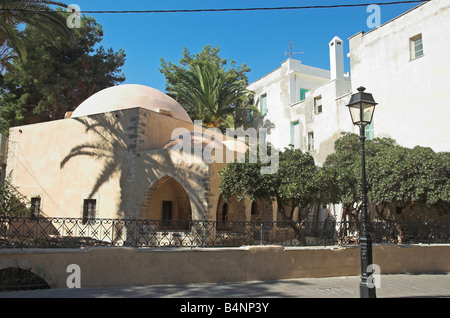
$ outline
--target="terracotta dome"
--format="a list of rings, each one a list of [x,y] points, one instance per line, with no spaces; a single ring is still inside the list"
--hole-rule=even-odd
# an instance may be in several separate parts
[[[127,109],[139,107],[152,111],[165,114],[169,113],[175,118],[192,123],[192,121],[187,113],[179,103],[164,93],[156,89],[147,86],[135,84],[125,84],[104,89],[91,96],[77,107],[71,116],[72,118]]]

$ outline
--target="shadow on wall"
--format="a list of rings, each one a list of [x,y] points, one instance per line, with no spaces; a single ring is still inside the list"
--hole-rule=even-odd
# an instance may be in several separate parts
[[[127,219],[141,218],[149,193],[154,185],[163,178],[171,177],[177,181],[186,192],[190,202],[193,218],[206,219],[206,192],[208,188],[208,170],[204,163],[192,163],[180,160],[179,155],[168,148],[143,151],[137,151],[136,136],[132,129],[125,125],[135,125],[132,118],[127,122],[125,116],[122,112],[113,112],[115,113],[102,114],[86,117],[73,119],[84,125],[86,134],[91,134],[91,141],[73,147],[60,163],[60,169],[64,169],[68,162],[78,157],[87,157],[101,163],[102,168],[97,175],[93,172],[95,180],[88,197],[92,198],[103,185],[115,178],[119,178],[120,196],[116,217]]]
[[[187,199],[190,204],[190,212],[189,219],[200,220],[207,218],[206,212],[208,199],[207,194],[209,187],[208,169],[203,161],[195,163],[193,159],[184,157],[169,148],[162,148],[164,149],[152,150],[142,153],[138,161],[142,165],[139,170],[145,177],[143,198],[139,199],[144,202],[143,211],[151,198],[154,190],[164,183],[163,181],[171,180],[179,189],[175,192],[181,192],[182,188],[187,195]]]
[[[60,164],[60,169],[64,169],[65,165],[70,161],[77,157],[83,157],[85,156],[103,163],[103,168],[96,177],[95,182],[87,198],[92,198],[97,192],[103,184],[107,183],[110,179],[119,174],[123,176],[122,172],[126,169],[127,161],[125,157],[127,152],[127,146],[125,140],[125,133],[121,121],[116,120],[118,114],[106,114],[89,117],[75,118],[72,119],[84,125],[86,134],[92,133],[94,137],[92,141],[73,147]],[[125,217],[125,215],[120,216]]]

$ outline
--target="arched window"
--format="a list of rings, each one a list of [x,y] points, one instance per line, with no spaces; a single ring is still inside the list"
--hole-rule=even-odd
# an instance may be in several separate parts
[[[228,204],[226,203],[224,203],[222,207],[222,221],[227,221],[228,217]]]
[[[252,202],[251,209],[251,215],[257,215],[258,213],[258,209],[256,201],[254,202]]]

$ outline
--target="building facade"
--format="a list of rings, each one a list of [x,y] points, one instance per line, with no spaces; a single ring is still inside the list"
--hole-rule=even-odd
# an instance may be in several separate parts
[[[111,87],[94,94],[64,119],[10,128],[6,172],[12,184],[28,199],[32,215],[46,217],[81,218],[85,224],[92,219],[142,219],[161,220],[166,224],[176,221],[201,220],[246,220],[251,218],[251,202],[223,202],[218,191],[219,179],[218,173],[230,158],[236,158],[246,152],[246,146],[238,141],[196,125],[191,120],[182,106],[164,93],[147,86],[130,84]],[[214,153],[218,154],[214,160],[206,160]],[[225,216],[223,209],[227,203]]]
[[[289,59],[283,62],[279,68],[262,78],[250,84],[247,88],[255,93],[255,102],[261,113],[261,118],[256,119],[254,124],[269,128],[267,141],[281,151],[290,145],[311,153],[318,164],[322,164],[328,154],[333,152],[334,141],[340,136],[340,132],[345,130],[352,131],[351,122],[348,112],[345,106],[351,92],[351,85],[350,78],[344,72],[344,62],[343,41],[336,36],[329,42],[330,60],[330,70],[320,69],[302,64],[299,60]]]
[[[366,139],[389,137],[395,140],[400,145],[411,148],[417,145],[432,148],[435,152],[450,151],[450,125],[448,125],[450,92],[449,86],[450,74],[450,16],[450,2],[443,0],[436,0],[419,5],[368,33],[360,32],[349,38],[350,51],[346,56],[350,58],[350,74],[344,74],[344,59],[343,42],[338,36],[329,41],[330,71],[305,66],[299,61],[288,59],[277,69],[260,79],[250,84],[248,88],[255,92],[255,102],[261,112],[261,116],[253,124],[268,127],[268,141],[281,151],[289,145],[311,154],[318,165],[322,165],[328,155],[334,152],[334,142],[345,132],[359,133],[359,127],[353,126],[347,105],[351,95],[361,86],[365,87],[367,92],[371,93],[378,104],[371,125],[366,126],[365,133]],[[331,214],[339,220],[340,210],[339,206],[332,206],[330,211],[318,211],[314,218],[322,220]]]
[[[352,90],[356,91],[357,87],[364,86],[374,97],[378,104],[374,113],[373,132],[376,137],[389,137],[394,139],[401,145],[409,147],[420,146],[430,147],[435,151],[450,151],[450,126],[447,121],[450,116],[450,88],[450,2],[446,0],[437,0],[424,3],[367,33],[360,32],[349,38]]]
[[[98,92],[83,103],[66,119],[11,128],[6,157],[5,142],[1,139],[0,161],[3,175],[7,175],[20,192],[30,199],[31,209],[46,216],[84,218],[140,218],[160,220],[252,220],[277,221],[276,204],[264,202],[226,202],[220,197],[218,172],[227,162],[205,162],[203,155],[212,138],[203,139],[205,131],[194,124],[181,105],[162,92],[140,85],[121,85]],[[450,18],[450,2],[442,0],[426,2],[366,34],[361,32],[350,38],[350,52],[351,76],[344,73],[344,57],[343,42],[337,35],[329,42],[330,70],[319,69],[290,58],[283,62],[280,67],[247,87],[254,92],[256,105],[261,113],[253,118],[253,126],[268,128],[267,141],[281,151],[290,145],[310,153],[320,166],[334,150],[334,142],[345,132],[359,132],[357,127],[353,126],[346,103],[358,86],[365,86],[378,103],[372,125],[366,127],[366,138],[387,137],[395,139],[400,145],[411,147],[418,145],[430,147],[437,151],[450,151],[450,126],[446,123],[450,116],[448,83],[450,76],[449,42]],[[179,140],[172,135],[177,128],[201,145],[201,158],[193,158],[199,154],[179,152]],[[226,136],[220,136],[223,142],[214,147],[237,156],[245,153],[245,148]],[[321,222],[329,215],[330,211],[320,210],[313,217]],[[337,216],[339,211],[332,211],[332,215]]]
[[[280,67],[262,78],[250,84],[248,88],[254,92],[256,106],[260,108],[261,116],[253,124],[268,128],[268,141],[275,147],[282,150],[290,144],[312,154],[317,164],[321,165],[329,154],[334,151],[334,141],[340,137],[342,132],[360,133],[352,124],[346,105],[352,93],[356,92],[358,87],[364,86],[367,92],[372,93],[377,103],[372,124],[366,127],[366,138],[385,137],[394,138],[401,146],[412,147],[418,145],[432,148],[435,151],[450,151],[450,126],[447,122],[450,115],[449,99],[450,93],[448,86],[450,75],[450,33],[445,31],[450,29],[450,2],[443,0],[437,0],[424,3],[367,33],[359,32],[349,39],[350,52],[346,56],[350,58],[350,74],[344,74],[344,60],[343,41],[335,36],[329,44],[330,56],[330,71],[303,65],[300,61],[289,59],[283,62]]]

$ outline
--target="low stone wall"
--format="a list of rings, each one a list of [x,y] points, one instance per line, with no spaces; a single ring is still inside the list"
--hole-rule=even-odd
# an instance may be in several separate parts
[[[69,264],[77,264],[80,269],[81,287],[138,286],[160,284],[211,283],[223,282],[345,276],[360,275],[360,247],[307,247],[249,246],[238,248],[206,248],[184,249],[179,248],[165,249],[141,249],[118,247],[103,247],[84,249],[46,249],[0,250],[0,269],[11,267],[19,267],[23,269],[30,269],[45,280],[53,288],[67,288],[67,280],[72,273],[68,268]],[[373,261],[381,268],[381,274],[408,273],[450,272],[450,245],[373,245]]]

